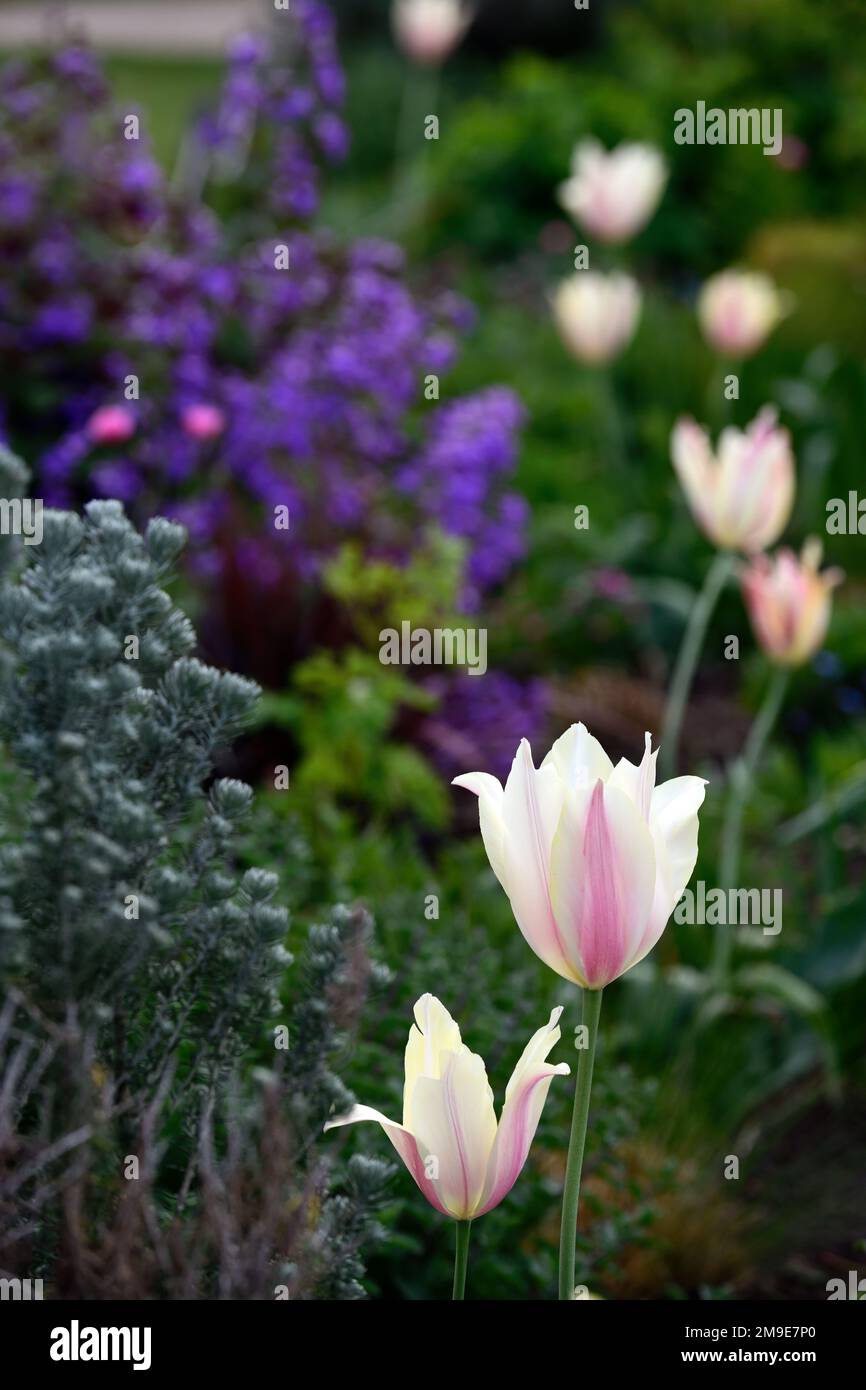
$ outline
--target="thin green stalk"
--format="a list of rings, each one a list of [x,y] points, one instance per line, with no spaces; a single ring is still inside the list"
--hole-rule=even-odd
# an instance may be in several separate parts
[[[759,762],[782,707],[791,672],[785,668],[776,668],[768,684],[763,700],[744,744],[741,756],[730,766],[729,789],[723,824],[720,857],[720,886],[725,894],[737,885],[740,864],[744,816]],[[729,928],[720,922],[716,929],[714,952],[714,972],[718,984],[723,984],[727,977],[730,963],[732,940]]]
[[[426,117],[434,113],[440,88],[440,69],[436,67],[407,68],[397,126],[397,136],[393,179],[391,224],[397,233],[404,231],[426,199],[428,184],[428,160],[420,158],[420,151],[425,147],[424,128]]]
[[[709,422],[714,422],[720,431],[730,422],[733,401],[725,395],[725,381],[729,375],[738,375],[738,368],[730,359],[719,359],[711,375],[707,393],[707,410]]]
[[[470,1239],[471,1221],[456,1221],[456,1242],[453,1289],[452,1299],[458,1301],[464,1300]]]
[[[571,1301],[574,1295],[576,1234],[580,1187],[589,1109],[598,1025],[603,990],[583,990],[582,995],[581,1023],[588,1029],[588,1046],[580,1051],[576,1071],[574,1104],[563,1196],[559,1267],[559,1301]]]
[[[612,365],[598,370],[598,393],[601,403],[604,420],[601,445],[603,453],[607,455],[611,468],[616,470],[622,477],[628,470],[628,464],[625,435],[618,405],[618,398]],[[630,482],[634,486],[634,476]]]
[[[735,567],[735,556],[729,551],[720,551],[716,555],[708,571],[701,591],[692,608],[677,659],[667,699],[660,743],[659,761],[662,781],[675,775],[682,722],[695,672],[704,643],[709,622],[722,591]]]

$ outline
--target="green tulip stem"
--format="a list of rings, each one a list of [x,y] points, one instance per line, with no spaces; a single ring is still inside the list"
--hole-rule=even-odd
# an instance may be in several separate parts
[[[464,1301],[468,1262],[471,1226],[471,1220],[458,1220],[456,1224],[456,1242],[454,1272],[453,1291],[452,1300],[457,1301]]]
[[[602,990],[582,990],[581,1023],[586,1026],[588,1034],[586,1049],[580,1049],[576,1072],[574,1105],[563,1195],[559,1268],[559,1301],[571,1301],[574,1296],[576,1238],[580,1188],[590,1101],[598,1025],[602,999]]]
[[[745,741],[741,755],[731,766],[722,832],[719,870],[720,886],[725,894],[737,886],[741,854],[744,816],[759,763],[782,707],[790,677],[790,670],[776,667],[770,680],[763,700]],[[725,982],[729,968],[732,943],[730,928],[720,923],[716,929],[714,949],[714,972],[718,985]]]
[[[722,551],[717,553],[707,573],[702,589],[692,608],[677,658],[666,705],[662,730],[659,756],[661,780],[666,780],[675,775],[681,728],[685,709],[710,620],[722,591],[733,571],[736,557],[730,552]]]

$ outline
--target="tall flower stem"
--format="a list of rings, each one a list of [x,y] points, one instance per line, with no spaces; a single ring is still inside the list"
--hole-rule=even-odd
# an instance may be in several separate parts
[[[598,391],[603,419],[603,429],[602,450],[606,451],[610,466],[622,476],[628,472],[628,465],[625,436],[621,416],[618,405],[618,397],[612,367],[608,366],[598,371]],[[633,477],[630,484],[634,485]]]
[[[730,766],[730,783],[723,824],[720,858],[719,885],[726,895],[737,883],[741,854],[744,816],[761,756],[781,710],[790,678],[790,671],[785,668],[775,668],[763,700],[745,741],[741,756]],[[729,928],[721,923],[717,926],[714,948],[714,973],[718,985],[726,980],[730,964],[732,940]]]
[[[453,1289],[452,1299],[458,1301],[464,1301],[470,1240],[471,1220],[456,1221],[456,1242]]]
[[[438,67],[413,67],[407,71],[398,119],[392,197],[392,225],[399,232],[403,231],[426,199],[429,173],[427,161],[419,158],[419,151],[425,148],[424,129],[426,117],[434,113],[440,88],[440,71]]]
[[[587,1047],[580,1051],[576,1072],[575,1095],[563,1197],[559,1268],[559,1301],[571,1301],[574,1295],[576,1232],[580,1187],[587,1127],[598,1025],[602,999],[602,990],[583,990],[582,996],[581,1023],[587,1027],[588,1035]]]
[[[703,647],[709,622],[724,587],[733,571],[736,557],[730,552],[722,551],[717,553],[708,571],[701,591],[692,608],[677,659],[666,705],[659,753],[662,779],[667,779],[675,775],[682,721],[698,661]]]

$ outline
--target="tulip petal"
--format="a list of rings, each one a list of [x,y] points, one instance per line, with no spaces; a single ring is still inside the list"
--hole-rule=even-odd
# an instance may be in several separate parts
[[[655,847],[656,879],[654,900],[650,918],[639,945],[634,963],[643,958],[659,939],[694,870],[698,849],[698,811],[705,798],[706,781],[698,777],[682,776],[663,783],[653,791],[650,815],[650,829]]]
[[[591,793],[577,792],[568,797],[554,841],[551,863],[551,890],[554,907],[577,982],[589,988],[602,988],[630,967],[644,934],[652,906],[655,883],[655,855],[650,831],[635,803],[621,790],[598,781]]]
[[[426,1173],[424,1159],[415,1138],[408,1129],[368,1106],[357,1105],[347,1114],[329,1121],[324,1126],[325,1131],[361,1122],[374,1121],[380,1124],[422,1193],[434,1208],[446,1216],[451,1215],[439,1198],[436,1186]]]
[[[555,741],[541,765],[542,770],[553,763],[565,787],[570,789],[591,786],[599,779],[606,781],[613,771],[613,764],[599,742],[588,731],[585,725],[581,722],[569,727],[561,737]]]
[[[698,523],[707,535],[715,540],[715,507],[716,473],[715,462],[709,437],[706,431],[691,418],[686,417],[677,421],[672,434],[671,445],[672,462],[690,507]]]
[[[697,857],[698,812],[705,798],[707,782],[702,777],[682,776],[667,781],[655,789],[652,795],[650,814],[650,827],[653,835],[664,843],[672,882],[679,885],[677,898],[681,895],[694,869]]]
[[[466,789],[478,796],[479,808],[479,821],[482,838],[489,862],[501,886],[508,892],[506,879],[505,830],[502,814],[504,790],[498,780],[490,774],[474,772],[461,775],[453,779],[452,784]]]
[[[645,752],[641,763],[638,767],[623,757],[616,766],[606,785],[622,790],[639,809],[645,821],[649,821],[651,802],[655,785],[656,765],[658,750],[653,752],[651,746],[651,734],[645,733]]]
[[[522,739],[506,784],[503,800],[503,813],[507,862],[508,893],[518,926],[530,946],[542,960],[560,973],[565,959],[565,949],[553,911],[549,887],[550,849],[562,807],[563,785],[555,767],[550,765],[536,771],[533,765],[529,743]]]
[[[492,1093],[482,1058],[464,1046],[458,1051],[444,1055],[441,1079],[420,1076],[415,1087],[412,1104],[417,1142],[442,1204],[455,1219],[470,1219],[475,1215],[483,1191],[490,1154],[496,1137],[496,1120]]]
[[[549,1051],[561,1039],[558,1023],[563,1008],[553,1009],[548,1023],[534,1034],[520,1058],[509,1081],[495,1142],[491,1153],[485,1187],[477,1215],[482,1215],[500,1203],[511,1189],[522,1170],[537,1128],[552,1078],[556,1075],[567,1075],[571,1072],[567,1063],[551,1064],[546,1061]]]
[[[422,1076],[438,1079],[447,1056],[463,1047],[459,1027],[443,1004],[434,996],[428,993],[421,997],[414,1006],[415,1023],[411,1027],[404,1056],[405,1081],[404,1086],[403,1125],[414,1131],[412,1113],[412,1095],[417,1080]]]

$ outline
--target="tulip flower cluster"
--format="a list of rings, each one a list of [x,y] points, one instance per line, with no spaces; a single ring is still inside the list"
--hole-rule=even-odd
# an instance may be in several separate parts
[[[526,942],[542,963],[580,990],[587,1041],[578,1061],[572,1126],[563,1196],[559,1297],[574,1297],[575,1229],[602,991],[644,959],[656,946],[695,869],[705,780],[688,774],[657,781],[657,758],[649,732],[639,764],[622,757],[615,765],[581,722],[564,732],[536,768],[527,738],[522,738],[504,785],[486,770],[463,773],[452,783],[477,796],[480,832],[489,862]],[[802,664],[826,637],[837,570],[820,571],[820,546],[810,541],[799,560],[787,549],[771,559],[764,553],[783,533],[793,511],[796,483],[792,441],[773,406],[764,407],[746,429],[726,427],[714,447],[709,433],[690,417],[677,421],[670,440],[673,465],[695,520],[719,553],[692,613],[670,694],[663,743],[672,764],[688,691],[714,603],[740,555],[743,592],[758,640],[780,669]],[[328,1129],[370,1120],[379,1123],[430,1205],[458,1222],[455,1297],[462,1297],[468,1254],[468,1225],[504,1200],[524,1167],[554,1075],[569,1075],[569,1066],[546,1060],[559,1038],[560,1007],[533,1036],[514,1070],[498,1122],[483,1060],[467,1048],[455,1021],[437,998],[427,993],[418,1001],[406,1051],[402,1124],[362,1104],[328,1123]],[[609,152],[588,138],[575,148],[570,177],[559,187],[559,201],[575,222],[605,245],[622,245],[647,225],[663,194],[668,170],[658,149],[626,143]],[[564,344],[578,361],[597,367],[611,362],[633,338],[641,311],[641,288],[628,274],[585,268],[555,289],[552,312]],[[699,297],[698,318],[707,341],[727,358],[744,359],[756,353],[787,311],[786,298],[765,275],[728,270],[708,280]],[[467,11],[455,0],[395,0],[395,30],[406,51],[419,63],[438,64],[463,33]],[[735,867],[743,805],[751,775],[782,698],[785,676],[777,674],[727,809],[723,861]]]
[[[830,593],[842,578],[836,569],[819,576],[820,547],[815,540],[806,544],[801,562],[787,549],[771,561],[761,553],[777,541],[791,516],[795,494],[795,467],[789,432],[778,426],[776,409],[766,406],[745,431],[730,427],[723,431],[714,455],[707,432],[688,417],[677,422],[671,440],[672,461],[697,524],[721,551],[740,552],[752,558],[752,563],[740,571],[743,593],[758,641],[773,663],[788,666],[801,665],[816,653],[825,637],[830,617]]]
[[[582,140],[573,151],[571,176],[559,187],[559,200],[570,216],[593,236],[605,244],[622,244],[643,229],[656,208],[666,184],[667,170],[660,152],[650,145],[626,142],[608,153],[594,138]],[[636,330],[641,308],[641,293],[638,283],[624,272],[605,274],[584,269],[556,289],[553,302],[555,318],[565,346],[581,363],[598,366],[609,362],[629,344]]]
[[[558,738],[537,770],[526,739],[521,742],[504,787],[488,772],[465,773],[454,782],[478,796],[480,831],[492,869],[509,898],[517,925],[535,954],[557,974],[583,988],[597,1019],[601,990],[641,960],[658,941],[694,869],[697,855],[698,813],[706,792],[704,779],[684,776],[656,787],[655,758],[649,734],[639,766],[623,758],[615,765],[581,723]],[[417,1001],[406,1050],[403,1116],[400,1123],[363,1104],[328,1122],[326,1130],[369,1120],[380,1124],[423,1195],[437,1211],[458,1221],[455,1297],[462,1297],[468,1254],[468,1223],[500,1204],[524,1167],[554,1075],[569,1075],[569,1065],[548,1063],[548,1054],[560,1038],[560,1006],[529,1041],[509,1081],[498,1123],[483,1060],[463,1043],[459,1027],[439,1000],[428,993]],[[573,1297],[576,1210],[595,1043],[594,1025],[590,1045],[578,1068],[575,1127],[572,1132],[563,1211],[560,1295]]]

